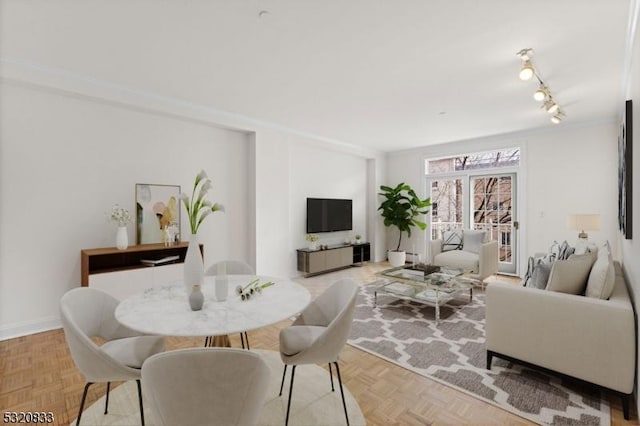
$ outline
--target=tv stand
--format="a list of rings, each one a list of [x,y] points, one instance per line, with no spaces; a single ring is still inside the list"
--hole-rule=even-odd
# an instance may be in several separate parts
[[[366,261],[370,261],[370,243],[363,243],[359,244],[345,244],[330,246],[326,249],[322,250],[297,249],[297,269],[305,273],[304,277],[320,274],[349,267],[355,264],[361,264]]]

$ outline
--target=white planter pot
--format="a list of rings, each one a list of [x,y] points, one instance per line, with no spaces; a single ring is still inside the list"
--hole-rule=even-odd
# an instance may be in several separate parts
[[[390,250],[388,253],[388,260],[390,264],[392,267],[396,267],[404,265],[406,260],[406,252],[404,251],[396,251]]]

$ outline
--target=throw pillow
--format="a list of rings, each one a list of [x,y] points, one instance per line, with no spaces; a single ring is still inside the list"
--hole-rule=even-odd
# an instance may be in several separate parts
[[[444,231],[443,234],[442,252],[454,250],[458,250],[462,248],[462,230],[451,230],[449,231]]]
[[[571,255],[567,260],[558,260],[553,263],[546,289],[550,291],[560,292],[570,294],[579,295],[583,294],[593,265],[597,256],[590,254],[583,255]]]
[[[544,290],[546,288],[547,284],[550,274],[552,263],[549,258],[544,258],[537,260],[530,278],[526,283],[526,287],[536,288]]]
[[[561,244],[560,244],[557,257],[557,260],[565,260],[569,258],[573,253],[574,255],[575,248],[570,247],[566,240]]]
[[[587,283],[586,296],[601,299],[607,299],[611,296],[615,283],[615,267],[611,255],[606,246],[602,246],[598,251],[598,257],[591,270]]]
[[[463,251],[479,254],[483,243],[486,237],[486,232],[477,230],[464,230],[463,235]]]

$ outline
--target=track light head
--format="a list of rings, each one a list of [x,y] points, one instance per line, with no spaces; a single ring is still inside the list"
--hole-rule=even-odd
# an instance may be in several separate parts
[[[552,116],[550,120],[551,120],[551,122],[555,124],[559,124],[565,116],[565,114],[561,111],[558,110],[555,115]]]
[[[548,94],[548,89],[542,84],[540,84],[539,88],[534,92],[533,97],[536,101],[542,102],[543,101],[547,98]]]
[[[520,70],[519,74],[519,78],[524,81],[529,80],[533,77],[534,73],[534,69],[533,66],[529,60],[526,60]]]
[[[557,112],[559,108],[558,104],[554,101],[551,99],[550,99],[546,102],[545,102],[544,106],[546,110],[549,114],[553,114]]]

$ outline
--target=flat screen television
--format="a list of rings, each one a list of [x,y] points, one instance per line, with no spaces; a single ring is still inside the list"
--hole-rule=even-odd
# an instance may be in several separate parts
[[[307,233],[315,233],[352,230],[352,200],[346,199],[307,198]]]

